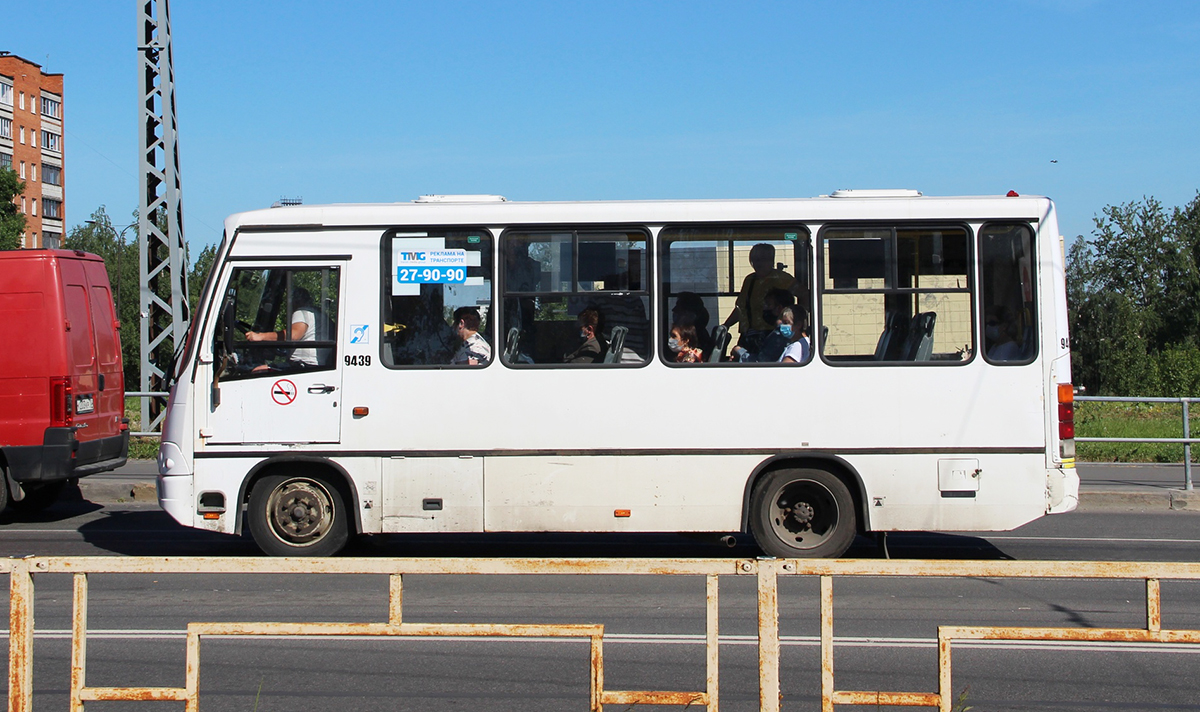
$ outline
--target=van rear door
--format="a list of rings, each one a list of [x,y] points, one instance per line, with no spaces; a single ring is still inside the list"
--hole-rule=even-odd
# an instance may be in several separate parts
[[[89,434],[93,437],[110,437],[119,434],[121,422],[124,416],[124,382],[120,343],[117,331],[117,321],[106,271],[102,262],[89,260],[83,263],[87,280],[98,376],[97,390],[94,405],[97,421],[90,426],[96,430]]]
[[[78,440],[91,440],[100,436],[103,429],[97,421],[96,399],[99,392],[99,375],[93,326],[91,295],[82,260],[63,258],[58,260],[62,281],[67,347],[67,375],[72,390],[74,421],[80,428],[77,432]]]

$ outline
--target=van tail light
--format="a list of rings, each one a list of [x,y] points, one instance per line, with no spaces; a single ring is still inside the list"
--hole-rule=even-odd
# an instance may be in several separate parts
[[[1072,384],[1058,384],[1058,423],[1060,443],[1060,454],[1064,460],[1073,460],[1075,456],[1074,392]]]
[[[51,378],[50,385],[50,427],[68,427],[73,425],[74,413],[74,393],[69,378],[65,377]]]

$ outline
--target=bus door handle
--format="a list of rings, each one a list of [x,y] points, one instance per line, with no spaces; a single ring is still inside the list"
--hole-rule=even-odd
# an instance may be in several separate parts
[[[334,392],[337,386],[321,384],[315,384],[307,387],[307,392],[311,394],[326,394]]]

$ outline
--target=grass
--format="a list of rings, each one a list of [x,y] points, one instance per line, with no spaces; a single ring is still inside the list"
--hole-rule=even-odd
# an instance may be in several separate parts
[[[1076,402],[1076,437],[1182,438],[1183,434],[1182,423],[1182,406],[1177,404],[1093,402]],[[1077,443],[1077,460],[1095,462],[1138,462],[1183,463],[1183,445],[1158,443]],[[1200,434],[1200,406],[1192,405],[1189,409],[1190,428],[1193,438]],[[1193,446],[1192,460],[1196,463],[1200,448],[1200,444]]]
[[[160,441],[159,437],[130,437],[128,459],[152,460],[157,458]],[[130,430],[134,432],[141,430],[141,420],[140,399],[132,398],[126,401],[125,413],[130,423]]]

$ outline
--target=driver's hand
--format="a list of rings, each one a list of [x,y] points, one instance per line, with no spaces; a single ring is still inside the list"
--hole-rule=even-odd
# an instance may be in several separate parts
[[[246,333],[246,339],[249,341],[264,341],[264,334],[260,332],[248,331]]]

